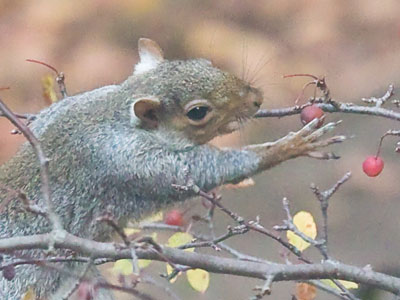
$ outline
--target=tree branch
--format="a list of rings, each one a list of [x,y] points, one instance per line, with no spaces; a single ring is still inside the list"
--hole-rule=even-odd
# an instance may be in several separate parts
[[[349,113],[356,114],[369,115],[387,118],[393,120],[400,121],[400,113],[387,109],[380,107],[371,107],[365,106],[355,105],[351,103],[345,103],[334,101],[335,105],[331,103],[314,103],[325,112],[334,113],[340,112],[341,113]],[[276,109],[267,110],[267,109],[260,110],[256,113],[255,118],[273,117],[277,117],[279,118],[299,114],[304,107],[310,105],[310,103],[300,106],[294,106],[286,108]],[[321,99],[316,99],[315,102],[321,101]]]
[[[162,255],[152,249],[136,249],[137,258],[164,261],[168,259],[176,264],[188,266],[192,268],[200,268],[210,272],[257,278],[265,280],[269,275],[274,274],[274,281],[306,280],[319,279],[341,279],[369,285],[397,294],[400,294],[400,279],[395,277],[372,271],[370,268],[361,268],[344,264],[339,262],[326,261],[318,264],[304,264],[300,265],[272,264],[260,263],[249,261],[241,261],[237,259],[225,258],[184,251],[167,247],[162,247]],[[103,243],[81,238],[68,233],[67,232],[62,240],[55,240],[54,247],[62,249],[69,249],[81,254],[89,256],[94,259],[99,258],[105,258],[117,260],[131,258],[131,251],[123,244],[107,243]],[[39,234],[41,235],[24,236],[2,239],[0,239],[0,252],[8,252],[16,250],[41,249],[46,249],[52,238],[52,234]]]

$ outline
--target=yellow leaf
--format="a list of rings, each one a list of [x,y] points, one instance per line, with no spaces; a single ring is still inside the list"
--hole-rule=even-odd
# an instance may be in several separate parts
[[[35,300],[36,298],[36,294],[33,288],[31,287],[29,287],[27,291],[22,295],[21,300]]]
[[[58,101],[57,95],[54,88],[54,80],[52,76],[51,75],[47,75],[43,77],[42,77],[41,81],[43,92],[43,96],[46,101],[46,103],[50,105],[51,104]]]
[[[140,221],[140,224],[153,223],[160,221],[164,220],[163,219],[163,212],[159,212],[157,213],[152,215]]]
[[[131,228],[125,228],[123,229],[125,234],[125,235],[129,236],[136,233],[140,232],[140,230],[139,229]]]
[[[350,281],[342,280],[338,280],[345,288],[350,289],[357,289],[359,287],[358,284]],[[322,279],[321,282],[329,286],[337,289],[340,290],[335,283],[331,280],[327,279]]]
[[[114,263],[113,270],[115,272],[121,274],[125,276],[129,275],[133,273],[133,265],[131,260],[129,259],[120,259],[122,260],[118,260]]]
[[[183,232],[177,232],[168,239],[168,241],[167,246],[176,248],[180,246],[191,242],[193,238],[193,237],[191,234]],[[193,252],[194,250],[194,248],[188,248],[190,249],[185,249],[185,251]]]
[[[151,261],[152,262],[151,260],[143,259],[139,259],[138,262],[138,267],[141,269],[145,268],[150,265]]]
[[[349,281],[341,280],[339,280],[343,285],[345,288],[350,289],[357,289],[359,287],[357,283]]]
[[[298,300],[311,300],[315,299],[316,295],[316,288],[313,286],[309,284],[305,283],[297,283],[296,286],[296,296]]]
[[[166,266],[167,274],[170,275],[173,271],[173,269],[167,262]],[[181,273],[180,271],[177,275],[177,276],[174,277],[168,282],[173,283],[177,280],[177,278]]]
[[[209,285],[210,277],[208,272],[204,270],[200,269],[192,269],[194,270],[189,270],[186,272],[188,281],[192,288],[199,292],[204,293],[207,289]]]
[[[313,216],[309,212],[299,211],[293,218],[293,222],[297,227],[299,231],[300,231],[310,238],[315,239],[317,232],[316,225],[314,221]],[[291,244],[301,251],[303,251],[310,246],[310,244],[291,231],[287,231],[287,237],[290,244]]]
[[[191,234],[183,232],[177,232],[168,239],[168,241],[167,246],[172,247],[178,247],[185,244],[189,243],[192,241],[193,237]],[[166,264],[167,274],[169,275],[172,273],[173,269],[169,264]],[[176,282],[177,276],[170,280],[171,284],[172,283]],[[185,249],[185,251],[192,252],[194,251],[194,248],[188,248],[190,249]]]

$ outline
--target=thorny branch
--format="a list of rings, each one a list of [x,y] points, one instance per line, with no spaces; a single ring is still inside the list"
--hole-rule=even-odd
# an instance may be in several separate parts
[[[331,188],[321,193],[317,187],[312,188],[321,205],[321,209],[324,217],[324,238],[318,241],[312,239],[299,230],[293,222],[292,216],[290,212],[289,203],[285,197],[283,200],[283,205],[287,215],[287,219],[284,226],[275,226],[274,229],[279,230],[291,230],[303,239],[319,249],[325,259],[331,261],[328,255],[327,242],[328,238],[327,231],[327,218],[328,200],[338,189],[343,184],[350,178],[350,172],[348,172]],[[189,177],[187,186],[181,186],[175,185],[175,188],[186,190],[192,189],[195,193],[208,200],[216,207],[229,216],[239,224],[236,228],[240,228],[239,233],[244,233],[251,229],[273,237],[275,236],[259,224],[259,220],[246,222],[243,218],[229,210],[221,204],[221,197],[214,194],[208,194],[194,185],[193,181]],[[212,246],[234,235],[229,232],[214,240],[201,243],[191,243],[180,247],[183,249],[194,247]],[[251,299],[260,299],[271,292],[270,288],[275,276],[274,274],[269,274],[263,287],[256,288],[261,291]],[[329,278],[334,282],[341,292],[341,294],[333,293],[343,299],[358,300],[355,296],[338,281],[333,278]],[[301,260],[311,265],[311,261],[301,256],[301,252],[297,248],[281,239],[277,239],[283,246],[287,248]],[[259,263],[267,263],[269,262],[263,261]],[[330,292],[329,288],[324,290]]]
[[[48,164],[49,162],[48,158],[45,155],[38,140],[29,128],[7,107],[0,98],[0,110],[8,120],[12,123],[21,131],[32,146],[34,150],[39,161],[41,178],[42,185],[41,185],[43,196],[45,202],[47,215],[54,231],[64,230],[59,216],[55,212],[53,207],[52,198],[49,180]],[[50,245],[50,250],[51,248],[51,242]]]
[[[333,187],[323,192],[322,193],[315,184],[311,184],[310,188],[313,192],[320,203],[323,220],[323,231],[322,240],[324,241],[320,247],[325,259],[328,259],[329,257],[327,250],[328,246],[328,212],[329,200],[334,193],[338,190],[340,186],[350,179],[351,175],[351,172],[347,172]]]
[[[316,105],[324,111],[330,113],[336,113],[338,112],[343,113],[362,114],[382,117],[398,121],[400,121],[400,113],[393,110],[382,108],[381,105],[385,103],[393,94],[393,85],[390,85],[388,90],[382,98],[369,98],[370,100],[363,98],[364,102],[369,101],[381,104],[370,107],[370,106],[356,105],[352,103],[330,99],[327,100],[325,97],[319,98],[311,98],[309,102],[301,106],[297,105],[287,108],[269,109],[271,110],[263,109],[258,111],[255,116],[256,118],[273,117],[277,117],[279,118],[293,115],[301,113],[303,108],[312,104]],[[400,103],[398,100],[392,100],[393,103]]]
[[[295,224],[294,224],[292,215],[290,211],[289,202],[286,198],[283,198],[283,206],[287,216],[287,220],[284,220],[284,225],[280,226],[274,226],[274,229],[280,231],[292,231],[298,236],[304,240],[318,249],[325,260],[329,261],[333,261],[331,257],[328,254],[328,212],[329,200],[332,196],[339,188],[343,184],[350,179],[352,173],[348,172],[340,179],[329,189],[325,191],[321,192],[319,188],[314,184],[311,185],[311,189],[317,199],[320,203],[323,220],[323,229],[322,238],[319,240],[315,240],[311,238],[299,230]],[[333,283],[341,290],[344,299],[348,299],[355,300],[357,299],[341,282],[332,278]]]
[[[279,236],[275,234],[271,231],[265,228],[257,222],[251,221],[246,221],[240,216],[227,208],[220,203],[221,196],[218,196],[214,194],[209,194],[201,190],[198,186],[194,185],[193,181],[190,179],[186,186],[177,185],[173,185],[175,188],[187,191],[192,190],[196,194],[200,196],[209,201],[230,217],[240,225],[245,225],[249,229],[260,233],[272,238],[277,241],[290,251],[296,255],[299,259],[305,262],[309,263],[310,261],[302,256],[302,253],[295,247],[289,243],[285,241]]]
[[[308,259],[295,247],[261,225],[258,219],[256,221],[246,220],[221,204],[221,197],[214,194],[209,194],[201,190],[192,182],[185,186],[174,186],[178,189],[191,190],[211,203],[235,221],[238,225],[232,228],[228,228],[228,232],[218,237],[213,234],[212,239],[190,243],[180,248],[219,246],[236,257],[238,259],[231,259],[186,252],[161,246],[157,244],[150,248],[142,247],[136,243],[130,243],[119,228],[110,219],[104,220],[118,232],[125,244],[101,243],[88,239],[83,239],[64,231],[64,238],[55,240],[51,233],[0,239],[0,252],[11,253],[16,250],[46,249],[50,244],[59,249],[67,249],[88,257],[65,258],[65,257],[12,261],[11,265],[36,264],[47,262],[79,261],[86,262],[88,267],[93,263],[96,264],[126,258],[148,259],[166,261],[176,268],[181,265],[187,268],[200,268],[211,272],[259,278],[265,280],[255,299],[259,299],[271,292],[271,286],[274,281],[289,280],[307,281],[339,297],[346,299],[357,299],[336,278],[372,285],[399,296],[400,290],[400,279],[373,271],[369,268],[358,268],[332,260],[328,254],[327,247],[328,238],[327,221],[328,200],[344,182],[350,178],[350,172],[343,177],[332,188],[322,192],[313,184],[311,188],[320,203],[323,217],[323,232],[321,240],[313,240],[301,233],[293,223],[288,202],[284,200],[284,205],[288,217],[285,223],[285,230],[291,230],[319,249],[325,261],[316,265]],[[376,104],[372,107],[336,101],[330,98],[325,79],[314,78],[310,84],[315,84],[325,95],[321,98],[314,98],[308,103],[283,109],[260,110],[255,117],[282,117],[300,113],[304,107],[314,103],[326,112],[338,112],[373,115],[400,121],[400,113],[382,107],[393,95],[394,87],[390,85],[388,91],[380,98],[372,97],[361,101]],[[244,234],[250,230],[256,231],[274,239],[305,263],[300,265],[278,264],[247,256],[224,244],[224,241],[237,234]],[[52,224],[53,230],[62,229],[61,223],[52,206],[48,174],[48,160],[42,150],[38,141],[30,130],[20,119],[32,120],[34,115],[13,114],[0,99],[0,116],[5,116],[22,132],[34,148],[41,165],[42,188],[46,206],[44,210],[31,203],[22,192],[15,191],[23,202],[27,210],[48,217]],[[332,279],[342,292],[331,290],[316,279]],[[115,286],[108,283],[98,282],[96,286],[124,291],[125,287]],[[64,80],[63,74],[56,71],[60,76],[57,80],[63,97],[67,97],[66,90],[62,88]],[[127,292],[143,299],[152,299],[150,297],[130,288]],[[400,136],[398,131],[390,130],[381,139],[388,135]],[[78,282],[82,282],[85,274],[83,272]],[[400,100],[391,100],[396,106]],[[163,229],[181,230],[181,228],[168,228]],[[6,265],[0,265],[1,270]]]
[[[135,249],[139,259],[147,259],[163,261],[167,258],[177,264],[203,269],[211,272],[265,279],[267,274],[275,274],[274,281],[321,279],[327,279],[334,278],[352,281],[371,285],[393,293],[399,293],[400,289],[400,279],[374,271],[369,268],[360,268],[336,262],[330,261],[314,264],[287,265],[285,264],[269,264],[219,257],[191,252],[187,252],[180,250],[166,247],[162,247],[163,257],[151,249]],[[130,249],[125,247],[124,244],[104,243],[82,238],[66,233],[65,239],[55,241],[55,247],[59,249],[70,249],[78,253],[92,257],[94,259],[98,258],[119,259],[129,259],[131,256]],[[13,237],[12,238],[0,239],[0,252],[9,252],[15,250],[42,249],[46,249],[49,241],[52,238],[50,234],[41,234],[37,235]]]
[[[27,62],[30,62],[39,64],[44,66],[50,69],[56,73],[56,81],[59,87],[59,88],[62,98],[64,98],[68,97],[68,96],[65,83],[65,74],[62,72],[58,72],[58,70],[54,67],[49,64],[46,63],[38,60],[32,59],[26,59]]]

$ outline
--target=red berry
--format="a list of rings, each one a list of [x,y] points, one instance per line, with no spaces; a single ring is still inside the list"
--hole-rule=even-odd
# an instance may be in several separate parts
[[[300,117],[302,124],[305,125],[307,124],[316,118],[320,119],[321,118],[324,116],[324,113],[322,109],[320,109],[317,105],[313,104],[314,105],[304,107],[301,112]],[[317,128],[319,127],[323,124],[323,120],[320,120],[317,126]]]
[[[176,210],[172,210],[167,213],[165,219],[165,223],[169,225],[182,226],[183,224],[183,216],[180,210],[174,209]]]
[[[5,279],[9,281],[13,280],[16,274],[15,268],[14,265],[7,265],[9,266],[4,267],[2,272]]]
[[[374,177],[380,174],[383,169],[384,165],[384,164],[383,160],[379,157],[375,156],[368,156],[364,161],[362,166],[365,174],[371,177]]]
[[[201,201],[203,207],[207,209],[209,209],[213,206],[212,202],[209,201],[209,200],[202,198]]]

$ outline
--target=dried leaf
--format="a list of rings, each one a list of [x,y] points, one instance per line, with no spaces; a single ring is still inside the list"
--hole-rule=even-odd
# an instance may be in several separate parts
[[[298,300],[312,300],[316,298],[316,288],[313,286],[309,284],[305,283],[297,283],[296,286],[296,296]]]

